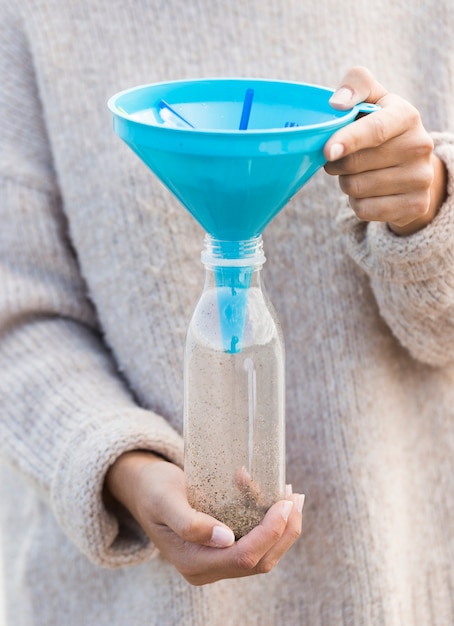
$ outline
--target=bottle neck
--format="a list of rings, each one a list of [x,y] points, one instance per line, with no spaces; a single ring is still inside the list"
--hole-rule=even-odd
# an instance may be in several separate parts
[[[260,271],[265,260],[261,235],[242,241],[222,241],[206,235],[205,240],[205,247],[201,256],[202,261],[205,266],[205,291],[216,290],[216,298],[222,339],[223,351],[233,354],[241,352],[242,348],[245,325],[248,314],[250,288],[262,289],[260,278]]]
[[[263,245],[262,236],[258,235],[247,240],[233,241],[229,241],[217,239],[207,234],[204,240],[204,249],[201,254],[201,260],[207,269],[228,268],[249,268],[249,271],[261,268],[266,260],[263,250]]]

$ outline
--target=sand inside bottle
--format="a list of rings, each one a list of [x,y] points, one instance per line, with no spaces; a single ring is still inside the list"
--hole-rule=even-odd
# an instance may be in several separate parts
[[[185,465],[188,499],[195,509],[209,514],[228,525],[238,539],[260,523],[269,507],[283,496],[285,479],[284,456],[284,428],[277,416],[283,415],[284,394],[281,383],[284,365],[279,345],[279,337],[270,326],[267,343],[245,347],[240,353],[230,354],[200,342],[189,342],[187,358],[189,363],[186,392],[185,441]]]

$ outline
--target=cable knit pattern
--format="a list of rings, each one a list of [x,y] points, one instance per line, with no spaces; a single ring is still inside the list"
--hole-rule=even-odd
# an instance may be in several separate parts
[[[206,626],[449,626],[454,623],[454,495],[451,479],[454,473],[454,181],[454,7],[451,1],[356,3],[249,0],[243,3],[116,0],[22,0],[16,3],[0,0],[0,75],[2,79],[0,137],[0,491],[8,626],[169,626],[177,624]],[[287,481],[306,496],[303,536],[269,575],[193,588],[166,562],[127,513],[115,516],[104,507],[102,492],[106,470],[122,452],[137,448],[155,450],[179,465],[183,463],[182,418],[182,357],[186,327],[202,287],[202,229],[113,132],[106,101],[114,92],[139,84],[197,76],[251,76],[303,81],[335,87],[348,67],[365,64],[383,85],[415,104],[449,173],[448,198],[435,219],[426,229],[408,237],[396,237],[384,224],[359,222],[334,179],[321,170],[289,203],[263,233],[266,256],[263,277],[283,325],[287,356]]]

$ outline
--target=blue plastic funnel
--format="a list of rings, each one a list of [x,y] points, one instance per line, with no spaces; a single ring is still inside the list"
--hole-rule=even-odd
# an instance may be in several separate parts
[[[336,130],[355,120],[358,114],[373,112],[378,107],[364,103],[348,111],[337,111],[328,104],[332,90],[312,85],[268,80],[234,79],[204,79],[162,83],[140,86],[114,95],[107,103],[113,114],[115,131],[173,193],[212,238],[226,242],[246,241],[262,233],[266,226],[287,202],[325,162],[323,146]],[[215,268],[223,349],[231,353],[241,352],[249,283],[252,268],[243,267]]]
[[[200,79],[144,85],[118,93],[110,99],[108,105],[114,117],[114,130],[129,145],[172,192],[210,235],[222,240],[244,240],[261,233],[272,219],[288,201],[324,163],[323,146],[336,130],[353,121],[360,112],[369,113],[377,108],[365,102],[348,111],[337,111],[328,104],[333,90],[312,85],[268,80],[234,79]]]

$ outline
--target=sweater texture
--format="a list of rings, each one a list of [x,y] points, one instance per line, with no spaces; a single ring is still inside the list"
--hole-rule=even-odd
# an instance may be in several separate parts
[[[282,0],[209,1],[71,0],[0,0],[0,514],[8,626],[450,626],[454,623],[454,67],[454,6],[451,0],[356,2]],[[360,222],[354,215],[336,180],[320,170],[267,227],[263,236],[267,260],[262,275],[283,327],[287,357],[287,482],[306,495],[302,536],[270,574],[193,588],[165,561],[132,519],[115,517],[103,506],[102,487],[107,469],[122,452],[139,448],[154,450],[182,466],[183,350],[186,328],[203,285],[202,230],[140,160],[115,136],[106,103],[111,94],[136,85],[180,78],[244,76],[291,80],[336,87],[348,67],[366,65],[381,83],[416,105],[448,170],[448,197],[434,221],[415,235],[397,238],[384,224]]]

